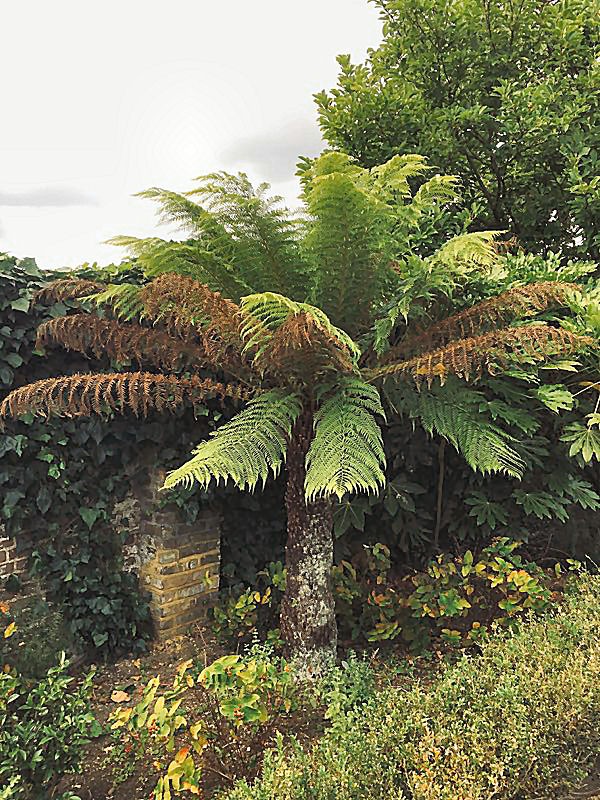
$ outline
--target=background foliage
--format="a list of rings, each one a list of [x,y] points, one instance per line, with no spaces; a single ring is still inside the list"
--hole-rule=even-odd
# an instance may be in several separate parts
[[[546,252],[550,249],[597,258],[600,252],[599,222],[600,218],[600,70],[597,62],[600,43],[600,7],[597,1],[569,0],[558,3],[530,0],[520,3],[474,0],[446,3],[435,0],[374,0],[384,24],[384,39],[363,64],[352,64],[348,55],[338,57],[340,72],[336,88],[316,95],[322,129],[330,144],[351,154],[363,165],[374,166],[397,154],[419,152],[443,171],[460,176],[478,228],[510,230],[527,250]]]

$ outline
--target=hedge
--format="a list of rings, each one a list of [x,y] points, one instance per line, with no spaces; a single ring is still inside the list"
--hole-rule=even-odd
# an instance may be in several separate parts
[[[382,692],[335,722],[311,751],[281,745],[266,756],[262,777],[252,786],[242,782],[226,796],[229,800],[360,800],[380,798],[399,800],[558,800],[583,781],[600,749],[600,578],[583,575],[569,589],[564,605],[552,616],[523,623],[514,633],[497,633],[484,644],[480,655],[463,657],[456,665],[446,667],[430,686],[419,683]]]

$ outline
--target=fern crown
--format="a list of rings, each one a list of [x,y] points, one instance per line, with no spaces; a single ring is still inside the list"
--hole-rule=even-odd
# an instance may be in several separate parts
[[[385,458],[381,430],[385,406],[449,441],[476,470],[520,476],[525,465],[515,435],[496,423],[484,405],[490,392],[489,374],[513,374],[531,380],[539,365],[586,349],[593,341],[585,335],[600,317],[596,298],[587,297],[575,283],[586,267],[566,273],[560,264],[539,280],[525,280],[508,270],[497,232],[469,232],[465,226],[448,238],[442,235],[448,210],[460,201],[458,182],[453,177],[436,175],[420,155],[396,156],[383,165],[364,170],[343,153],[329,152],[299,165],[304,208],[293,214],[264,185],[254,188],[246,176],[215,173],[199,178],[196,187],[186,194],[155,188],[141,194],[157,204],[161,218],[179,225],[182,235],[177,241],[120,237],[113,242],[125,246],[144,279],[137,283],[62,279],[44,289],[39,299],[77,300],[81,310],[40,327],[39,347],[64,346],[95,357],[106,354],[121,365],[154,370],[54,378],[13,392],[0,407],[0,416],[33,412],[75,414],[130,410],[140,415],[214,397],[247,405],[196,449],[188,462],[168,476],[165,487],[232,480],[240,488],[253,489],[281,471],[290,440],[300,419],[310,419],[311,439],[306,449],[305,492],[308,501],[360,491],[376,493],[385,481]],[[466,385],[467,380],[478,380],[487,394],[482,396]]]

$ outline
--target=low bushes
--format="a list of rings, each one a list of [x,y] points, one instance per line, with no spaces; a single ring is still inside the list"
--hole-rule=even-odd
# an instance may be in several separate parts
[[[153,765],[157,773],[157,782],[152,794],[153,800],[170,800],[173,794],[185,793],[202,794],[206,769],[232,783],[236,774],[247,774],[257,753],[263,750],[265,727],[280,716],[289,714],[295,706],[295,687],[289,666],[283,659],[276,657],[268,646],[255,645],[244,655],[225,655],[202,669],[190,659],[179,665],[171,687],[165,688],[160,676],[153,677],[142,690],[137,703],[116,710],[110,717],[115,756],[125,755],[130,763],[150,752],[156,756]],[[126,779],[131,773],[126,769],[121,771]],[[121,701],[120,692],[116,692],[115,699]]]
[[[520,624],[514,631],[502,631],[482,642],[480,656],[466,657],[448,668],[429,686],[420,683],[376,693],[366,702],[334,716],[332,727],[311,751],[281,746],[266,757],[262,778],[252,786],[242,782],[227,796],[228,800],[355,800],[382,797],[406,800],[557,800],[582,780],[600,749],[600,579],[584,575],[572,583],[562,608],[549,617]]]
[[[32,798],[39,800],[53,795],[52,790],[62,775],[79,767],[85,745],[90,741],[90,735],[99,734],[99,726],[92,714],[89,703],[92,674],[76,687],[72,686],[74,679],[67,674],[68,663],[63,656],[57,665],[50,668],[42,679],[34,683],[26,680],[14,668],[0,673],[0,786],[9,786],[7,798],[28,800]]]
[[[547,570],[520,555],[522,542],[499,536],[475,555],[470,549],[461,555],[440,554],[429,562],[424,570],[406,574],[392,567],[390,548],[381,543],[362,547],[351,561],[343,560],[333,568],[333,581],[339,636],[341,644],[401,642],[415,655],[424,654],[434,643],[459,647],[476,646],[487,634],[491,624],[495,622],[505,627],[511,627],[519,616],[530,611],[546,611],[559,602],[567,574],[558,562]],[[229,593],[213,610],[216,634],[230,645],[248,641],[256,634],[272,643],[277,643],[279,632],[275,627],[286,582],[286,572],[282,562],[270,562],[256,577],[255,583],[240,594]],[[579,562],[568,559],[569,571],[579,568]]]

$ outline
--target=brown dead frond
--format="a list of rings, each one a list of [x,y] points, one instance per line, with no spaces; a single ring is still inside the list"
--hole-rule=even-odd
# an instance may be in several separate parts
[[[243,344],[240,334],[241,315],[239,306],[232,301],[225,298],[219,293],[211,290],[205,285],[186,276],[169,273],[164,273],[142,289],[141,298],[146,314],[153,320],[167,319],[170,327],[187,331],[190,325],[197,329],[201,329],[213,338],[242,350]]]
[[[260,372],[269,372],[286,376],[293,375],[308,381],[330,369],[350,373],[353,369],[352,354],[337,338],[327,331],[309,314],[303,312],[291,316],[277,329],[266,346],[259,353],[254,360],[254,364]]]
[[[0,405],[0,418],[17,417],[28,412],[45,417],[52,415],[75,417],[111,411],[124,412],[131,409],[136,415],[145,416],[150,410],[173,411],[185,404],[192,405],[211,398],[245,400],[250,398],[252,393],[236,384],[225,384],[198,377],[183,378],[173,375],[161,375],[139,372],[132,373],[84,374],[40,380],[11,392]]]
[[[80,298],[103,290],[106,286],[99,282],[85,279],[71,278],[63,278],[52,282],[38,291],[34,297],[36,302],[46,303],[61,302],[66,300]]]
[[[488,330],[500,327],[520,318],[528,317],[552,307],[564,305],[570,292],[578,288],[574,284],[547,281],[514,288],[445,319],[407,335],[401,343],[386,354],[384,363],[388,363],[444,346],[457,339],[476,336]]]
[[[172,371],[184,366],[198,367],[205,366],[208,360],[201,347],[192,342],[172,338],[163,330],[145,328],[135,324],[121,323],[111,319],[100,318],[91,314],[75,314],[47,321],[38,328],[36,345],[40,347],[57,345],[99,358],[106,355],[122,364],[132,360],[140,364],[151,364],[159,368]]]
[[[589,338],[572,333],[564,329],[541,324],[508,328],[458,340],[445,346],[403,361],[382,366],[369,371],[369,378],[382,378],[394,376],[411,376],[418,384],[425,381],[429,387],[437,376],[443,382],[448,373],[465,379],[480,378],[484,371],[492,374],[521,362],[542,361],[558,355],[566,355],[581,349],[593,341]]]

